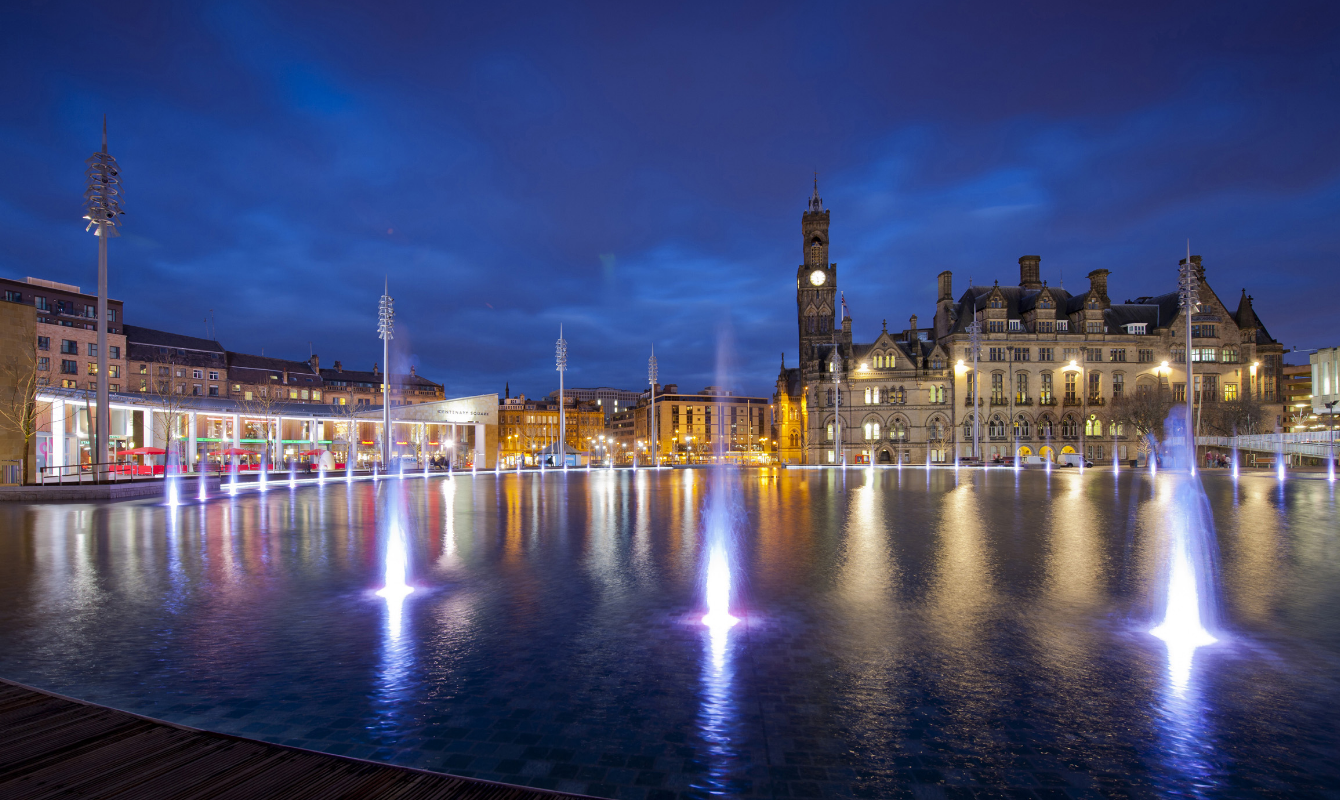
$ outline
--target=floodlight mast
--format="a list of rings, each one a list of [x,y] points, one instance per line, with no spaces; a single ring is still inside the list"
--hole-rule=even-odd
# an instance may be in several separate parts
[[[393,337],[394,317],[393,300],[389,295],[389,279],[384,286],[384,292],[380,299],[378,333],[383,342],[384,352],[383,395],[383,422],[382,453],[384,469],[389,469],[390,459],[391,427],[391,391],[389,349],[389,343]]]
[[[1179,275],[1179,299],[1185,318],[1185,359],[1187,380],[1186,387],[1186,411],[1185,428],[1189,470],[1194,474],[1196,467],[1196,459],[1195,424],[1193,420],[1194,400],[1195,395],[1193,374],[1192,331],[1192,317],[1199,304],[1198,295],[1197,275],[1192,263],[1188,239],[1186,259],[1182,265]]]
[[[98,371],[96,385],[96,428],[94,434],[93,462],[96,478],[105,477],[105,464],[108,459],[110,424],[108,385],[108,307],[107,244],[109,238],[117,236],[118,217],[125,213],[121,208],[121,189],[118,165],[107,149],[106,117],[104,117],[102,148],[86,160],[85,219],[89,221],[85,231],[93,230],[98,240],[97,356]]]
[[[652,459],[654,468],[659,466],[657,446],[658,442],[658,430],[656,426],[656,391],[658,376],[658,361],[654,354],[654,344],[648,364],[648,373],[651,390],[650,421],[649,435],[652,445]]]
[[[564,386],[564,375],[567,365],[567,342],[563,337],[562,326],[560,324],[560,336],[556,343],[556,369],[559,374],[560,383],[559,396],[559,453],[563,468],[567,469],[566,448],[566,432]]]

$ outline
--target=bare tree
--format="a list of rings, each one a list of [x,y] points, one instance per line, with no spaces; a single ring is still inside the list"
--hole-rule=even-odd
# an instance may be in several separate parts
[[[147,386],[153,407],[150,412],[153,432],[164,442],[165,462],[173,455],[177,456],[180,465],[182,456],[181,445],[183,422],[186,412],[184,396],[181,386],[177,386],[175,392],[173,380],[178,366],[175,361],[157,364],[160,374],[149,379]],[[162,374],[162,370],[168,371],[166,376]]]
[[[1261,432],[1262,424],[1266,411],[1258,399],[1249,397],[1242,397],[1232,400],[1208,400],[1201,408],[1201,425],[1206,432],[1221,436],[1247,435]]]
[[[1126,435],[1134,434],[1139,438],[1137,447],[1140,452],[1158,454],[1162,449],[1162,443],[1166,436],[1165,425],[1169,415],[1175,405],[1170,391],[1165,388],[1159,387],[1113,398],[1105,408],[1104,416],[1107,423],[1118,425]]]
[[[262,420],[265,430],[264,462],[268,466],[274,464],[271,446],[272,440],[282,438],[278,429],[278,406],[281,402],[281,391],[278,386],[268,385],[254,386],[249,398],[245,397],[237,402],[241,416]],[[272,429],[276,434],[273,438],[271,434]]]
[[[0,429],[22,436],[23,443],[21,459],[22,472],[21,483],[28,483],[31,444],[37,433],[41,416],[49,410],[51,403],[38,400],[37,394],[39,387],[45,384],[40,373],[35,349],[23,348],[16,352],[12,351],[3,354],[3,359],[0,363]]]

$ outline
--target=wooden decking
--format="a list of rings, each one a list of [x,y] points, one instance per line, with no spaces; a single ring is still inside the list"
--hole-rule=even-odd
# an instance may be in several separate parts
[[[364,798],[393,798],[397,800],[550,800],[574,796],[466,779],[297,749],[179,726],[67,698],[0,680],[0,800],[23,798],[117,798],[143,800],[170,798],[257,800],[263,798],[352,800]]]

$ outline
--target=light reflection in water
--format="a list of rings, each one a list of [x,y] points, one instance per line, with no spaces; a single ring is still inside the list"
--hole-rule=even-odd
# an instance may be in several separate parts
[[[1201,507],[1202,494],[1198,480],[1169,476],[1168,480],[1177,481],[1168,497],[1169,553],[1164,613],[1160,624],[1150,631],[1167,644],[1170,689],[1179,696],[1185,693],[1191,673],[1193,658],[1197,648],[1215,643],[1217,639],[1202,624],[1206,609],[1213,603],[1213,561],[1208,548],[1210,539],[1208,512]]]

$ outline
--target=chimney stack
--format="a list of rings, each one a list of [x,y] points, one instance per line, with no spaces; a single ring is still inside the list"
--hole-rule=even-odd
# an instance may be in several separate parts
[[[319,355],[313,354],[310,359],[309,362],[311,365],[313,372],[319,374]]]
[[[1019,258],[1020,278],[1020,287],[1026,291],[1039,291],[1042,287],[1040,276],[1040,256],[1034,255],[1026,255]]]
[[[338,360],[334,362],[334,367],[337,372],[342,372],[342,363]]]
[[[1098,298],[1105,307],[1110,304],[1107,293],[1107,283],[1110,272],[1105,269],[1092,270],[1088,275],[1090,286],[1089,294],[1093,297]]]
[[[938,277],[939,287],[939,301],[947,301],[952,300],[952,272],[947,270],[940,273]]]
[[[374,364],[373,371],[374,375],[379,375],[379,364],[375,361]]]
[[[917,331],[918,319],[917,315],[913,314],[910,318],[910,329],[912,333],[912,337],[917,339]]]

